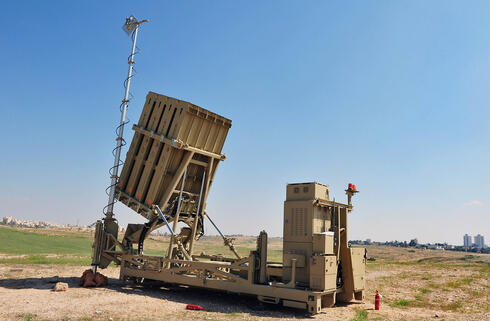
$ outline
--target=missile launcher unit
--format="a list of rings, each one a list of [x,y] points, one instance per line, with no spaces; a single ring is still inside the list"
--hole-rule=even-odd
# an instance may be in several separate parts
[[[348,203],[343,204],[331,200],[329,187],[315,182],[292,184],[287,184],[283,224],[283,262],[267,262],[267,233],[263,231],[258,236],[256,249],[245,257],[241,257],[236,250],[232,239],[226,237],[217,229],[232,255],[227,257],[194,253],[194,244],[203,233],[203,225],[206,220],[215,225],[206,212],[206,201],[219,163],[225,159],[222,149],[231,125],[231,120],[187,102],[151,92],[147,96],[138,124],[133,126],[134,134],[115,192],[115,198],[146,219],[146,224],[129,224],[124,235],[118,235],[118,224],[111,215],[97,222],[93,249],[92,266],[103,268],[114,262],[120,266],[120,278],[126,280],[140,280],[145,279],[252,295],[264,302],[308,310],[312,314],[319,313],[322,308],[334,306],[336,302],[348,302],[354,300],[362,300],[365,287],[365,248],[349,248],[347,233],[347,218],[353,207],[350,200],[357,191],[351,184],[346,190]],[[166,256],[149,256],[143,254],[144,241],[152,231],[163,226],[171,233]],[[186,225],[177,231],[179,222]]]

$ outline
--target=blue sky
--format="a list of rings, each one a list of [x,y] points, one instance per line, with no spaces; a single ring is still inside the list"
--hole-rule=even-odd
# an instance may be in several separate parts
[[[142,52],[135,58],[137,74],[132,87],[134,95],[128,114],[132,124],[137,120],[148,90],[193,102],[234,120],[224,150],[229,158],[220,166],[206,209],[226,233],[257,234],[262,228],[277,236],[282,234],[282,210],[287,182],[318,181],[329,185],[336,200],[345,201],[344,188],[351,181],[362,191],[354,198],[355,210],[350,217],[350,239],[405,240],[415,237],[424,242],[448,242],[461,245],[463,234],[483,234],[489,242],[490,114],[490,4],[486,1],[266,1],[158,1],[141,3],[124,1],[58,2],[18,1],[3,4],[4,30],[0,35],[2,68],[0,109],[2,146],[0,161],[0,215],[86,225],[98,219],[107,200],[104,191],[109,182],[107,170],[111,166],[119,104],[123,96],[122,81],[126,75],[130,41],[120,28],[129,13],[152,20],[142,28],[138,42]],[[117,214],[121,225],[141,221],[139,217],[118,203]],[[133,132],[128,128],[125,138],[129,141]]]

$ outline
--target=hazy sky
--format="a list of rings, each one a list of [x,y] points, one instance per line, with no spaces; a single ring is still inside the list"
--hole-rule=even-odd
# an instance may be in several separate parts
[[[286,183],[312,181],[328,184],[337,201],[345,201],[345,185],[353,181],[361,192],[354,199],[355,210],[350,216],[350,239],[407,240],[417,236],[420,241],[462,244],[462,234],[483,234],[489,244],[490,210],[490,1],[242,1],[86,1],[9,1],[2,4],[1,99],[0,215],[65,223],[89,224],[98,219],[107,200],[104,191],[110,180],[107,172],[113,161],[111,151],[115,144],[115,128],[120,116],[118,107],[123,95],[122,82],[126,74],[130,40],[120,28],[129,13],[152,21],[142,27],[138,43],[141,53],[135,58],[137,73],[132,89],[134,97],[129,110],[131,124],[137,121],[148,90],[192,102],[234,120],[224,150],[228,157],[219,169],[206,208],[225,233],[257,234],[263,228],[276,237],[282,234],[283,203]],[[122,225],[143,220],[119,203],[116,214]],[[130,141],[133,133],[128,125],[125,138]]]

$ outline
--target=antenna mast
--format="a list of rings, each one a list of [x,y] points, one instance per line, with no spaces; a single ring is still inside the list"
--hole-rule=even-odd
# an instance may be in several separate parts
[[[132,49],[131,54],[128,60],[129,67],[128,71],[128,75],[125,82],[125,95],[121,105],[121,117],[119,126],[117,128],[117,133],[118,135],[116,139],[117,143],[116,147],[113,151],[114,157],[114,164],[110,171],[111,184],[109,188],[110,188],[108,195],[109,197],[107,206],[104,209],[104,213],[108,219],[112,219],[114,214],[113,209],[115,202],[115,189],[119,176],[119,166],[123,164],[120,160],[120,156],[124,141],[123,137],[124,127],[126,123],[126,114],[129,101],[130,89],[130,85],[133,72],[134,58],[136,46],[136,42],[139,28],[142,23],[150,21],[146,19],[139,21],[132,15],[128,16],[122,28],[129,36],[132,35]]]

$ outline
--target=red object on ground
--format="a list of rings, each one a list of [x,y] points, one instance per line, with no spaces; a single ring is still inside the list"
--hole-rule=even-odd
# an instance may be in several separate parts
[[[198,305],[188,304],[186,307],[186,309],[191,310],[200,310],[205,311],[206,309]]]
[[[376,290],[375,301],[375,310],[380,310],[380,304],[381,296],[378,291],[379,290]]]
[[[81,278],[80,279],[80,285],[84,287],[95,287],[96,285],[95,280],[95,276],[92,270],[90,269],[88,269],[84,271]]]
[[[95,275],[92,270],[93,269],[88,269],[83,272],[81,279],[80,277],[80,286],[87,287],[97,287],[106,286],[108,283],[108,278],[100,273],[98,271]]]
[[[97,287],[105,286],[108,285],[108,278],[100,273],[98,271],[95,275],[94,280]]]

